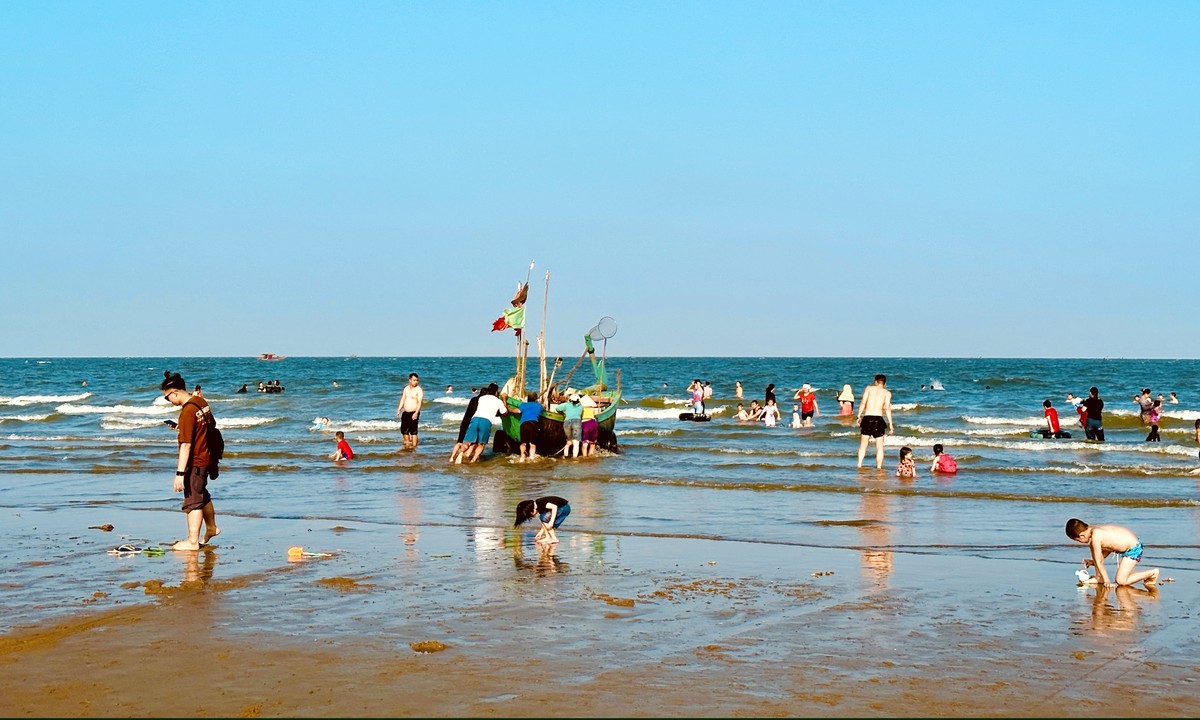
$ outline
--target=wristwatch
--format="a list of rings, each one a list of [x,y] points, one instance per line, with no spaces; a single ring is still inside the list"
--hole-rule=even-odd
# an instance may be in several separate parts
[[[186,471],[176,471],[175,474],[178,477],[182,477],[186,475]]]

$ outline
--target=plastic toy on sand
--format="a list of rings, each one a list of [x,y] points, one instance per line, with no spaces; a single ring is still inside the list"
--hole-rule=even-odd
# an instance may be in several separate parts
[[[300,561],[308,559],[333,557],[333,553],[321,552],[312,552],[306,551],[300,546],[293,546],[288,549],[287,553],[289,562]]]

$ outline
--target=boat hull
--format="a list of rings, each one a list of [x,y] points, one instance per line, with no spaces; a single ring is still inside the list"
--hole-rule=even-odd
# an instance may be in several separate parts
[[[566,436],[563,427],[563,414],[543,409],[539,417],[539,425],[536,446],[538,455],[545,456],[560,454],[566,446]],[[502,430],[496,433],[493,445],[494,453],[519,454],[520,423],[518,410],[520,402],[515,398],[508,398],[508,405],[510,412],[502,416]],[[615,429],[617,409],[620,399],[620,393],[607,393],[603,396],[609,401],[597,415],[598,429],[598,447],[613,452],[620,452]]]

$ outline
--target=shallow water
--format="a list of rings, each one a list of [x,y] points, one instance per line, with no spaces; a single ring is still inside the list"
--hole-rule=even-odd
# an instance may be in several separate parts
[[[519,499],[552,493],[570,498],[573,511],[562,533],[599,538],[598,559],[609,559],[615,537],[701,538],[785,548],[867,548],[877,559],[894,552],[965,559],[973,557],[1062,563],[1067,578],[1084,549],[1068,545],[1061,528],[1068,517],[1124,523],[1139,532],[1155,564],[1180,571],[1199,570],[1200,495],[1191,426],[1200,413],[1200,364],[1195,361],[848,359],[612,359],[609,366],[621,369],[624,399],[616,427],[623,452],[577,463],[548,458],[528,465],[495,456],[474,467],[444,464],[471,387],[506,379],[512,360],[483,358],[293,358],[273,363],[241,359],[0,359],[0,507],[6,512],[0,536],[10,550],[0,585],[0,594],[24,609],[1,621],[8,627],[78,607],[80,579],[120,578],[123,564],[102,552],[125,537],[151,544],[175,539],[184,527],[171,486],[175,435],[161,423],[179,412],[159,399],[158,382],[167,367],[203,386],[229,444],[221,476],[212,487],[225,532],[219,574],[257,572],[279,567],[288,544],[304,544],[309,532],[323,533],[322,544],[349,554],[369,553],[373,542],[402,542],[423,527],[457,527],[479,547],[521,547],[529,538],[510,529],[512,508]],[[875,371],[888,374],[896,408],[897,435],[889,438],[885,473],[856,470],[857,429],[836,416],[835,394],[848,381],[859,396]],[[732,422],[733,381],[741,379],[748,402],[773,381],[788,419],[792,392],[806,381],[816,388],[823,412],[812,429],[749,427]],[[1094,383],[1106,400],[1106,444],[1030,439],[1044,399],[1053,399],[1067,428],[1072,421],[1065,393],[1083,394]],[[426,392],[418,453],[402,453],[395,403],[409,371],[420,372]],[[1181,404],[1167,407],[1162,443],[1146,444],[1130,396],[1144,386],[1179,393]],[[685,387],[694,376],[713,382],[710,423],[681,423]],[[960,462],[957,476],[932,478],[927,470],[933,443],[942,442]],[[916,449],[920,478],[903,484],[892,476],[900,445]],[[339,428],[358,452],[354,461],[335,465],[327,459]],[[279,378],[286,392],[234,394],[238,386]],[[327,534],[338,525],[372,527],[371,532]],[[118,526],[111,535],[86,528],[106,521]],[[312,429],[317,415],[332,418],[329,428]],[[945,390],[920,390],[937,379]],[[880,558],[881,578],[892,572]]]

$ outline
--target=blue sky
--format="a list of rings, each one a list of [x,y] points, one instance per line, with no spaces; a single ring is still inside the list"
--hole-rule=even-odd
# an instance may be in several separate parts
[[[488,330],[535,258],[534,306],[541,306],[540,274],[552,272],[549,352],[571,355],[579,335],[606,313],[621,324],[609,352],[622,355],[1200,357],[1194,276],[1200,223],[1200,4],[1186,3],[805,3],[6,2],[0,10],[0,356],[216,355],[503,355],[512,337]]]

